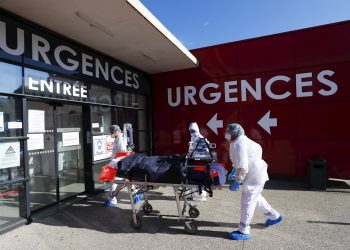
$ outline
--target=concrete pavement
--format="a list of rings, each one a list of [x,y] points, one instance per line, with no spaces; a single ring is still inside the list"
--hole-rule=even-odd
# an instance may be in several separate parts
[[[206,202],[197,202],[200,213],[199,217],[195,219],[198,230],[196,235],[189,235],[185,234],[183,223],[178,223],[176,205],[172,188],[166,187],[151,192],[150,202],[154,210],[150,216],[144,215],[142,220],[143,226],[138,231],[130,226],[131,210],[126,190],[119,195],[119,208],[110,208],[101,206],[104,200],[103,193],[68,202],[35,215],[33,223],[15,229],[0,236],[0,249],[4,250],[27,249],[40,250],[53,249],[164,249],[168,250],[175,249],[290,249],[350,249],[350,190],[347,185],[330,189],[326,192],[318,191],[310,191],[302,184],[277,181],[269,181],[263,194],[267,201],[279,212],[284,216],[284,221],[278,225],[267,228],[263,224],[265,220],[264,215],[256,209],[251,231],[253,238],[247,241],[233,241],[228,238],[228,232],[236,229],[239,222],[240,210],[240,198],[241,192],[230,192],[226,186],[223,190],[216,190],[213,197],[208,198]]]

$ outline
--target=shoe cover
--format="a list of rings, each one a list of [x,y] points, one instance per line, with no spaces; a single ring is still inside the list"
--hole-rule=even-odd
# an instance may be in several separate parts
[[[206,201],[207,200],[205,196],[203,195],[201,195],[204,193],[202,192],[203,193],[201,194],[197,193],[193,196],[193,201]]]
[[[270,226],[280,223],[282,220],[282,216],[280,215],[277,219],[273,220],[269,219],[266,220],[265,224],[266,226]]]
[[[229,232],[229,237],[233,240],[247,240],[251,238],[251,235],[249,234],[244,234],[239,231],[234,231],[230,233]]]
[[[103,205],[109,207],[117,207],[117,202],[113,202],[109,200],[107,201],[105,201]]]
[[[137,194],[134,199],[134,204],[135,204],[143,198],[143,193],[139,193],[141,194]]]

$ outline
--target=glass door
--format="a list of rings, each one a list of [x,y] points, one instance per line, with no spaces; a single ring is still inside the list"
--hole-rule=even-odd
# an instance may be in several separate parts
[[[29,173],[30,181],[30,190],[31,210],[33,211],[43,207],[57,202],[57,180],[55,164],[55,151],[54,120],[54,112],[53,107],[45,103],[27,101],[28,113],[28,135],[29,139],[27,140]]]
[[[28,152],[30,183],[30,193],[31,207],[32,211],[56,203],[61,200],[82,192],[85,190],[83,160],[84,162],[82,143],[82,107],[75,105],[50,104],[39,102],[27,101],[28,111]]]
[[[57,160],[59,184],[59,195],[61,200],[79,193],[85,191],[84,178],[84,163],[82,143],[82,107],[74,105],[64,105],[62,106],[57,106],[55,111],[57,143]]]

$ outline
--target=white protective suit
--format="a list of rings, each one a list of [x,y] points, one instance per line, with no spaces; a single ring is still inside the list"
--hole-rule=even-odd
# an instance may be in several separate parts
[[[195,132],[190,132],[191,136],[191,138],[190,142],[194,143],[200,138],[205,138],[200,134],[198,124],[196,122],[192,122],[189,126],[189,131],[193,131],[192,130]]]
[[[198,124],[196,122],[192,122],[189,126],[189,129],[191,136],[189,150],[190,154],[195,149],[198,139],[203,138],[205,137],[200,133]],[[201,201],[205,201],[207,196],[207,192],[203,190],[201,194],[198,193],[194,194],[193,199],[196,200]]]
[[[127,152],[127,142],[124,137],[123,133],[120,132],[119,136],[114,139],[113,147],[112,150],[111,161],[113,161],[115,157],[116,153],[121,152]]]
[[[267,164],[262,158],[262,149],[260,145],[253,141],[243,134],[237,137],[234,141],[230,143],[229,155],[234,167],[237,168],[236,178],[235,179],[243,184],[243,189],[241,201],[241,217],[239,227],[239,232],[246,234],[250,234],[250,223],[253,217],[256,205],[269,219],[275,220],[280,216],[267,202],[261,194],[265,183],[268,179],[267,168]]]
[[[119,162],[115,159],[116,153],[123,152],[127,152],[127,144],[125,139],[123,133],[120,133],[114,140],[112,151],[111,160],[109,165],[112,167],[117,168],[117,164]],[[113,193],[116,193],[120,191],[123,187],[122,183],[118,185],[112,182],[110,183],[110,187],[109,196],[111,201],[116,204],[117,202],[116,198]]]

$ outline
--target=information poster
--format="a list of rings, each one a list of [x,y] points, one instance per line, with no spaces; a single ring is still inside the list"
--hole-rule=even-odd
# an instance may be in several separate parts
[[[106,136],[104,135],[100,135],[102,136],[93,136],[93,161],[101,160],[107,158],[106,145]]]
[[[0,143],[0,169],[15,167],[20,166],[20,142],[7,142],[3,143]]]
[[[28,127],[29,133],[38,132],[45,132],[45,111],[43,110],[28,110]]]
[[[35,150],[44,149],[44,134],[40,133],[42,134],[28,134],[29,139],[27,141],[27,146],[28,150]]]
[[[62,134],[62,146],[64,147],[80,145],[79,140],[79,132],[65,132],[63,133]]]
[[[112,152],[114,141],[114,137],[113,139],[110,135],[106,135],[106,142],[107,140],[106,147],[106,158],[110,158],[112,154]]]

